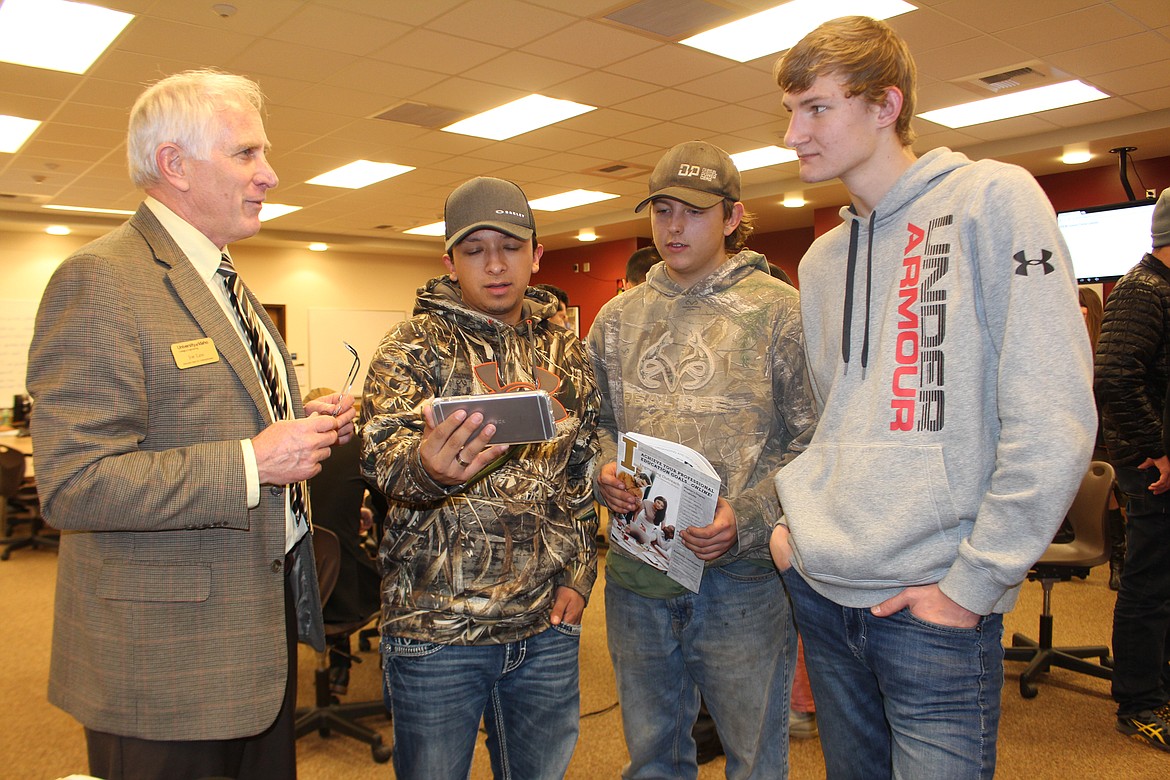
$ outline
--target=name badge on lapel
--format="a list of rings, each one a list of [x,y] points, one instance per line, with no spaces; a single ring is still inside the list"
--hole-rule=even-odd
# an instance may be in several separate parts
[[[183,369],[214,363],[220,359],[212,338],[202,338],[190,341],[175,343],[171,345],[171,350],[178,368]]]

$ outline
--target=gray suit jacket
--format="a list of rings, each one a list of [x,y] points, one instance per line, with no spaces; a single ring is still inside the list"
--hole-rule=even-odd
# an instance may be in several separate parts
[[[247,348],[198,273],[145,205],[126,224],[76,252],[55,271],[42,298],[29,357],[28,387],[36,402],[32,425],[39,490],[47,522],[62,530],[48,699],[90,728],[120,735],[159,740],[229,739],[255,735],[273,723],[282,702],[287,669],[284,599],[285,488],[263,485],[259,506],[248,511],[241,439],[254,436],[272,422]],[[295,574],[298,621],[303,640],[322,648],[323,634],[311,543],[297,544]],[[219,355],[215,363],[180,369],[170,346],[210,336]],[[291,357],[280,343],[294,400],[299,398]],[[276,331],[253,296],[253,304],[272,333]]]

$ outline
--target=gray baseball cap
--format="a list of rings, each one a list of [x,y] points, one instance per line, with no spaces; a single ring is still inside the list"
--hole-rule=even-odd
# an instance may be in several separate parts
[[[655,198],[664,197],[671,198],[698,208],[709,208],[726,199],[740,201],[741,184],[739,171],[725,151],[709,143],[698,141],[680,143],[668,151],[658,162],[649,179],[649,196],[636,207],[635,212],[640,212]]]
[[[469,234],[483,228],[489,228],[524,241],[530,241],[535,232],[535,225],[527,199],[520,187],[512,182],[492,177],[479,177],[470,180],[456,188],[447,198],[444,209],[445,232],[446,236],[445,249],[447,253]]]
[[[1170,244],[1170,189],[1163,189],[1158,199],[1154,209],[1151,228],[1152,247],[1156,249]]]

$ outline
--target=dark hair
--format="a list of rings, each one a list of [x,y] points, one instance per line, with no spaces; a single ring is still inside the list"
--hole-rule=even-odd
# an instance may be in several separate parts
[[[768,263],[770,275],[775,278],[779,279],[792,286],[794,285],[789,275],[781,268],[770,262]]]
[[[743,249],[746,244],[748,238],[754,230],[755,224],[755,216],[747,211],[745,207],[740,221],[735,230],[724,238],[724,249],[730,253],[736,253]],[[723,205],[724,220],[730,218],[736,201],[724,198]]]
[[[651,244],[636,250],[627,261],[625,276],[626,280],[636,285],[644,282],[649,268],[662,260],[655,246]]]
[[[547,291],[553,295],[567,308],[569,305],[569,298],[567,293],[562,289],[550,284],[538,284],[534,287]]]

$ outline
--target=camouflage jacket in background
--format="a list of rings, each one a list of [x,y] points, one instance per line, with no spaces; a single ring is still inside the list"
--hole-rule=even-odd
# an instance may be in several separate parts
[[[600,401],[585,347],[572,333],[545,320],[556,311],[555,298],[544,291],[529,287],[520,324],[511,327],[463,305],[459,284],[444,276],[432,280],[420,291],[413,317],[390,330],[372,357],[362,402],[363,474],[385,493],[390,503],[379,554],[382,571],[382,625],[385,634],[444,644],[475,645],[514,642],[548,629],[557,586],[569,586],[587,599],[596,577],[596,519],[592,510],[591,477],[598,446],[595,430]],[[421,403],[434,397],[500,392],[505,390],[546,389],[563,408],[552,441],[515,446],[505,464],[478,481],[449,488],[435,483],[422,467],[418,451],[423,430]]]

